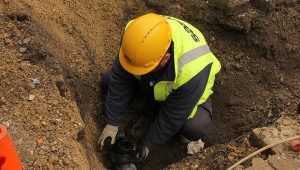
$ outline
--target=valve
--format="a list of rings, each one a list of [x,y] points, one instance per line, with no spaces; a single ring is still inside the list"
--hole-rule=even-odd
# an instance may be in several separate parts
[[[135,164],[139,163],[139,154],[136,150],[136,145],[129,141],[121,131],[119,131],[116,137],[116,140],[114,144],[109,146],[108,151],[106,154],[107,163],[108,167],[112,170],[136,170]]]

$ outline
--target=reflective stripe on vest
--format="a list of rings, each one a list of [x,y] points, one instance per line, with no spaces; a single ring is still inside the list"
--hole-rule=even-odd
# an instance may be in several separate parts
[[[179,74],[184,65],[196,59],[200,56],[201,57],[211,52],[207,44],[206,45],[200,46],[184,54],[179,58],[178,65],[178,74]],[[168,86],[169,95],[171,93],[173,88],[173,84],[171,83],[169,83]]]
[[[173,85],[173,83],[168,83],[168,88],[169,94],[172,93]]]

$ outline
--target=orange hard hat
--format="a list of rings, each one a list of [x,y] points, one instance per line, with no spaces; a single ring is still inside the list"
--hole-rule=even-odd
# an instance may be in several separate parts
[[[159,63],[165,54],[171,44],[172,34],[171,26],[168,22],[163,16],[151,13],[144,15],[139,17],[130,23],[125,32],[123,36],[122,42],[119,53],[119,59],[121,64],[123,68],[132,74],[138,75],[142,75],[147,73],[154,69]]]

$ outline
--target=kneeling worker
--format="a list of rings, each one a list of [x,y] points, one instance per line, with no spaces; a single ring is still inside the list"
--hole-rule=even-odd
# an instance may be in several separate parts
[[[118,56],[114,60],[112,68],[101,73],[101,88],[103,93],[107,94],[105,109],[106,113],[107,124],[100,137],[98,143],[99,147],[102,148],[107,137],[111,137],[113,145],[120,124],[124,116],[127,105],[138,112],[142,112],[145,115],[139,119],[133,127],[131,131],[131,135],[142,142],[137,143],[137,147],[143,160],[147,157],[148,153],[163,144],[177,134],[184,136],[187,140],[196,141],[203,137],[206,133],[212,120],[212,102],[210,96],[213,92],[212,89],[215,79],[215,75],[219,72],[221,67],[220,63],[210,50],[201,32],[190,24],[186,22],[176,18],[149,13],[129,22],[126,27],[122,39],[121,45]]]

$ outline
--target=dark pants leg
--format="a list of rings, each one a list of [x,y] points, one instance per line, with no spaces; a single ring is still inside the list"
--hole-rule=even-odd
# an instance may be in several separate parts
[[[100,83],[100,87],[102,91],[103,92],[101,93],[106,95],[108,91],[108,87],[110,79],[111,69],[107,69],[109,70],[102,71],[100,74],[101,78]]]
[[[206,102],[199,106],[193,118],[192,119],[188,119],[180,129],[179,133],[189,140],[191,141],[195,141],[200,139],[204,137],[212,121],[212,102],[210,97],[209,97]]]
[[[209,97],[206,102],[199,106],[196,113],[192,119],[188,119],[180,129],[179,133],[181,134],[189,140],[194,141],[199,140],[197,139],[203,138],[207,131],[211,122],[212,122],[212,105],[211,98]],[[129,107],[138,112],[143,112],[144,115],[153,117],[152,116],[157,114],[161,106],[159,102],[155,101],[153,97],[142,93],[140,89],[138,80],[137,79],[136,87],[133,95],[128,105],[128,107]],[[100,85],[103,94],[107,94],[110,77],[111,71],[111,69],[101,72],[101,78]]]

